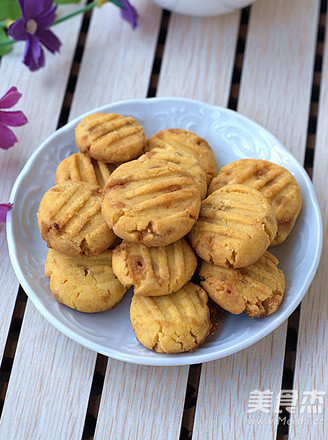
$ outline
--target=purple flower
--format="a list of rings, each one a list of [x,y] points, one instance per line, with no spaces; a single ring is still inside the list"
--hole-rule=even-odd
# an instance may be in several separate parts
[[[31,71],[35,71],[44,66],[45,62],[44,52],[42,46],[45,46],[50,52],[54,53],[58,51],[61,45],[60,41],[53,32],[48,29],[55,19],[55,11],[58,6],[53,6],[53,0],[18,0],[22,13],[22,17],[9,26],[8,34],[15,40],[25,40],[26,44],[23,62],[28,66]]]
[[[0,223],[5,223],[6,221],[7,212],[11,209],[13,205],[9,203],[5,204],[0,204]]]
[[[134,30],[137,26],[138,14],[136,10],[130,3],[128,0],[119,0],[122,5],[121,13],[121,17],[130,23]]]
[[[16,87],[11,87],[4,96],[0,99],[0,148],[7,149],[13,146],[17,139],[13,132],[7,126],[21,126],[27,123],[28,121],[24,114],[20,111],[2,111],[1,109],[7,109],[13,107],[19,100],[22,95],[18,91]]]

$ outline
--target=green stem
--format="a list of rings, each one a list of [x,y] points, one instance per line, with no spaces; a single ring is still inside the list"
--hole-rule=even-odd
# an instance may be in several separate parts
[[[121,8],[123,8],[123,6],[121,2],[116,0],[109,0],[109,2],[110,2],[117,6]]]
[[[11,45],[19,42],[21,40],[15,40],[9,39],[5,41],[1,41],[0,43],[0,47]]]
[[[97,5],[95,1],[92,1],[92,2],[88,4],[84,7],[77,10],[65,16],[59,18],[53,22],[52,26],[56,25],[60,23],[78,15],[82,13],[83,15],[86,11],[87,12]],[[121,8],[124,6],[118,1],[116,0],[109,0],[109,2],[110,2]]]
[[[56,20],[55,20],[51,26],[53,26],[76,16],[82,13],[84,13],[92,9],[96,5],[95,1],[92,1],[92,2],[88,4],[84,7],[77,10],[71,13],[66,15],[67,16],[60,17]]]

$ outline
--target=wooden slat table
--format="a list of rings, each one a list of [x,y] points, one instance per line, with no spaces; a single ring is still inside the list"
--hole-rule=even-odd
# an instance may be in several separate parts
[[[197,99],[236,110],[262,124],[280,139],[312,176],[322,211],[325,232],[327,233],[327,203],[326,178],[328,171],[328,134],[326,121],[328,117],[328,68],[327,9],[325,0],[258,0],[250,7],[227,15],[209,18],[192,18],[163,11],[147,0],[133,0],[140,16],[138,28],[134,31],[120,19],[118,8],[110,5],[58,25],[56,31],[63,43],[60,55],[47,55],[46,68],[31,74],[21,62],[23,45],[15,45],[14,50],[0,61],[0,95],[15,84],[24,95],[20,105],[30,122],[18,131],[19,143],[9,151],[0,151],[1,185],[1,202],[7,202],[15,179],[32,152],[54,130],[85,111],[118,100],[159,96],[179,96]],[[321,263],[310,290],[301,305],[285,323],[258,343],[232,356],[201,365],[178,367],[152,367],[138,366],[107,358],[81,346],[60,333],[41,316],[19,286],[9,261],[4,224],[0,226],[0,241],[2,252],[0,279],[0,355],[1,359],[0,388],[1,409],[0,439],[102,440],[113,439],[199,440],[228,439],[249,440],[290,439],[294,440],[327,439],[327,405],[319,405],[319,413],[303,413],[301,397],[308,392],[319,391],[324,402],[328,386],[326,373],[328,313],[326,294],[328,257],[325,245]],[[269,413],[259,414],[252,422],[247,412],[250,392],[270,390],[275,398],[283,390],[293,390],[300,397],[291,415],[284,407],[279,414],[272,403]]]

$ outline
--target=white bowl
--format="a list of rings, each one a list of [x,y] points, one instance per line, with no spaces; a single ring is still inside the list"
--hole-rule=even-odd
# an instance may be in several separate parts
[[[226,356],[248,347],[274,330],[292,313],[304,296],[315,274],[320,258],[322,243],[322,225],[320,212],[312,184],[304,169],[273,135],[254,122],[233,111],[193,100],[178,98],[156,98],[125,101],[110,104],[82,115],[51,135],[32,155],[19,175],[13,188],[10,200],[14,205],[7,218],[7,236],[10,255],[14,270],[22,286],[33,303],[49,322],[62,332],[84,346],[116,359],[139,364],[168,366],[191,364],[209,361]],[[96,111],[116,113],[133,116],[143,127],[147,137],[162,129],[175,127],[194,131],[209,142],[215,154],[219,167],[240,158],[259,158],[271,161],[285,167],[294,175],[300,186],[303,198],[303,207],[292,233],[284,243],[269,250],[278,258],[286,279],[286,292],[281,305],[275,313],[266,318],[250,319],[245,314],[235,315],[224,313],[218,330],[193,353],[182,353],[177,355],[161,354],[146,349],[136,340],[129,317],[131,293],[127,294],[119,305],[107,312],[86,314],[70,309],[57,301],[49,290],[49,282],[44,273],[44,264],[48,249],[39,232],[36,213],[42,196],[54,183],[55,170],[60,161],[77,150],[74,137],[75,128],[81,118]]]
[[[212,16],[229,13],[233,11],[247,6],[254,2],[255,0],[184,0],[150,0],[154,3],[160,6],[164,9],[177,13],[185,15],[196,16]]]

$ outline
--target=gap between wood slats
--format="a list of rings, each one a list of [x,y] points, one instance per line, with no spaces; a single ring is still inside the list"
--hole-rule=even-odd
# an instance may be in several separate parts
[[[201,364],[200,364],[190,366],[186,394],[180,437],[180,440],[190,440],[192,436],[194,420],[197,400],[200,376],[201,374]],[[243,61],[250,11],[250,7],[249,7],[242,10],[240,21],[237,44],[235,56],[233,72],[231,85],[228,104],[228,109],[237,110],[239,87],[241,77]]]
[[[167,34],[168,26],[170,19],[170,12],[166,10],[163,10],[160,28],[155,54],[148,91],[147,94],[147,98],[155,97],[156,96],[159,74],[161,66],[163,53]]]
[[[18,294],[16,300],[12,318],[11,323],[8,334],[5,348],[0,370],[0,416],[1,418],[5,398],[12,369],[13,362],[17,346],[17,344],[22,324],[22,322],[25,311],[27,299],[27,295],[21,287],[19,287]]]
[[[317,33],[317,37],[313,77],[310,110],[308,124],[306,150],[303,165],[309,176],[312,180],[312,173],[315,150],[314,152],[317,124],[317,116],[318,104],[320,96],[320,88],[322,68],[322,61],[324,49],[326,15],[327,11],[327,5],[326,0],[321,0],[319,21]],[[293,313],[288,320],[284,366],[281,390],[289,390],[293,389],[295,364],[297,352],[297,344],[299,327],[299,323],[301,304]],[[287,440],[288,438],[290,414],[282,404],[280,407],[281,412],[279,422],[277,429],[277,440]]]

